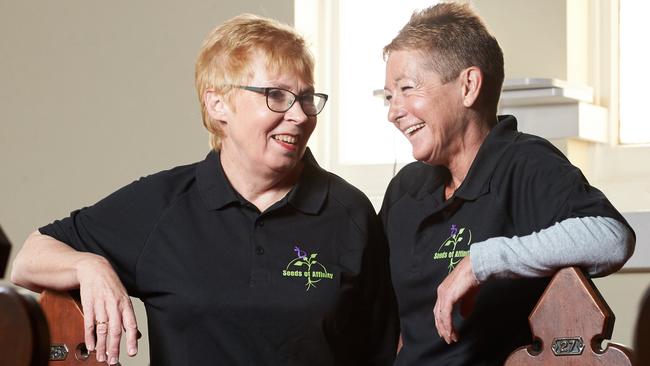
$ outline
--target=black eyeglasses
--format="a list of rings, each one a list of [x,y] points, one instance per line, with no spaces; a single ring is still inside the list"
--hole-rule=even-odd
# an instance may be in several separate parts
[[[322,111],[328,98],[328,94],[318,93],[308,93],[297,95],[290,91],[282,88],[272,87],[235,86],[234,87],[266,95],[267,107],[272,111],[280,113],[283,113],[287,111],[292,107],[296,100],[298,100],[303,111],[308,116],[315,116]]]

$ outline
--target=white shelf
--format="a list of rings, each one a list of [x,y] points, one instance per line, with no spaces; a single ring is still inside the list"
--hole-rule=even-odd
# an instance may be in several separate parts
[[[590,87],[575,85],[556,79],[530,78],[505,80],[499,106],[500,114],[511,114],[517,117],[521,131],[541,136],[548,139],[577,139],[596,142],[607,142],[607,109],[593,104],[593,91]]]

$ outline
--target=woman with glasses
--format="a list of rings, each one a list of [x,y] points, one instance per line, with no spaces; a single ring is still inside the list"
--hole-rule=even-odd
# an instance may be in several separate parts
[[[319,167],[306,146],[328,97],[314,91],[313,60],[302,38],[289,27],[272,20],[246,14],[231,19],[208,34],[197,59],[195,79],[205,127],[209,132],[212,149],[203,161],[143,177],[93,205],[73,212],[71,216],[43,227],[29,237],[13,264],[12,281],[35,291],[45,288],[80,289],[85,321],[86,344],[99,361],[118,362],[120,337],[124,331],[129,356],[137,353],[137,324],[128,295],[138,297],[144,302],[148,317],[151,365],[349,365],[392,364],[396,342],[394,303],[389,275],[387,246],[372,205],[360,191]]]

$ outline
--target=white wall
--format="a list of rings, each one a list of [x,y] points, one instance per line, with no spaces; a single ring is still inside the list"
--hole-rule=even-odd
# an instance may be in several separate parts
[[[12,256],[16,253],[24,238],[39,226],[68,215],[71,210],[93,203],[119,187],[152,172],[202,159],[209,150],[207,135],[203,128],[193,85],[194,62],[203,38],[214,26],[239,13],[250,12],[275,18],[289,23],[293,23],[293,0],[263,1],[259,0],[217,1],[194,0],[174,1],[169,0],[109,1],[86,0],[46,1],[0,1],[0,223],[14,245]],[[137,360],[124,360],[127,365],[147,365],[146,333]],[[146,320],[139,305],[138,320],[144,331]]]

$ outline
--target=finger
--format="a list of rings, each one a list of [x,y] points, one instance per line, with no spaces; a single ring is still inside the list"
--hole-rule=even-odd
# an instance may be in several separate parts
[[[451,343],[451,336],[452,330],[451,317],[453,308],[453,304],[443,290],[439,288],[438,307],[436,316],[437,320],[438,330],[440,334],[444,339],[447,344]]]
[[[453,322],[453,314],[454,304],[456,301],[450,301],[445,303],[445,306],[441,307],[440,316],[442,327],[444,329],[443,333],[446,343],[450,344],[458,341],[458,335],[455,329]]]
[[[115,308],[111,310],[109,317],[109,323],[107,340],[106,345],[107,343],[107,357],[109,365],[114,365],[118,363],[119,357],[119,351],[120,341],[122,334],[122,320],[120,312]]]
[[[108,332],[108,321],[97,321],[96,327],[96,335],[97,339],[96,348],[96,358],[98,362],[102,362],[106,361],[106,340]]]
[[[129,301],[122,311],[122,320],[124,328],[126,335],[126,345],[129,356],[133,356],[137,354],[138,348],[137,342],[138,338],[138,330],[136,318],[134,312],[131,301]]]
[[[445,296],[445,292],[443,289],[443,283],[437,288],[437,297],[436,304],[434,308],[434,316],[437,329],[440,336],[448,343],[446,336],[447,332],[443,314],[444,310]]]
[[[82,308],[84,316],[84,340],[88,351],[91,352],[95,350],[95,313],[92,305],[86,305],[82,298]]]
[[[436,330],[439,336],[442,338],[441,328],[439,316],[439,311],[440,313],[439,306],[439,301],[437,300],[434,307],[433,311],[434,319]]]
[[[96,358],[98,362],[102,362],[106,361],[106,341],[108,333],[108,317],[103,303],[96,303],[95,308],[95,316],[96,350]]]
[[[442,306],[440,310],[439,315],[441,327],[441,332],[444,339],[446,343],[451,344],[451,312],[449,311],[447,306]]]

